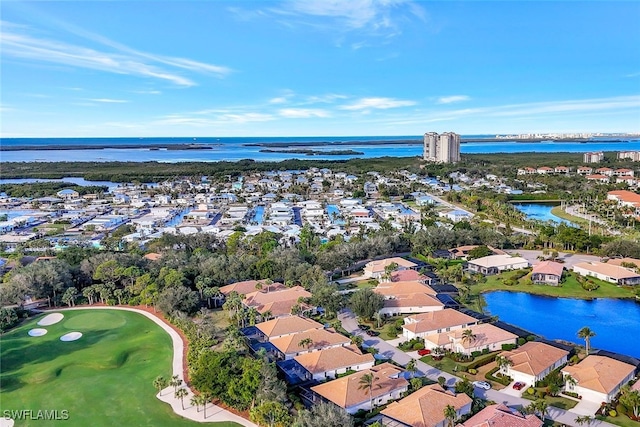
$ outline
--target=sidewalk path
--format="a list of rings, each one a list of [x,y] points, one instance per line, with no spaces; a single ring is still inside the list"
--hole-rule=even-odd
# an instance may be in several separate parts
[[[257,425],[212,403],[208,403],[206,411],[207,419],[204,418],[204,412],[202,408],[198,412],[196,407],[190,404],[190,400],[193,395],[193,391],[184,384],[179,388],[185,388],[189,394],[184,398],[184,410],[180,400],[175,397],[173,387],[169,386],[156,395],[158,399],[170,405],[176,414],[188,419],[199,422],[216,422],[231,421],[247,427],[258,427]],[[128,307],[106,306],[81,306],[83,307],[63,308],[47,311],[61,311],[95,309],[121,310],[134,312],[143,315],[155,323],[168,333],[172,340],[173,350],[172,373],[182,379],[184,370],[183,363],[183,353],[184,343],[180,335],[172,328],[159,318],[150,313],[143,310]]]

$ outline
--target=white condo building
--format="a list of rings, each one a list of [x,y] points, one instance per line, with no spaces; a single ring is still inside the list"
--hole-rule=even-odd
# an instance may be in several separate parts
[[[454,163],[460,161],[460,135],[452,132],[448,132],[440,134],[433,132],[429,132],[424,134],[424,160],[443,163]]]

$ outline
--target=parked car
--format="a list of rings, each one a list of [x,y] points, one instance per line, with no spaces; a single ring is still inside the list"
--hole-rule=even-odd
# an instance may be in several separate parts
[[[361,330],[366,331],[370,329],[370,326],[366,325],[359,325],[359,327]]]
[[[520,390],[525,387],[526,384],[522,382],[517,382],[513,384],[513,389]]]
[[[423,356],[431,354],[431,350],[427,349],[421,349],[419,350],[418,351],[418,355]]]
[[[371,330],[366,330],[365,333],[369,336],[370,336],[374,337],[379,335],[379,333],[375,331]]]
[[[491,384],[485,381],[474,381],[472,384],[476,387],[486,390],[492,389],[491,388]]]

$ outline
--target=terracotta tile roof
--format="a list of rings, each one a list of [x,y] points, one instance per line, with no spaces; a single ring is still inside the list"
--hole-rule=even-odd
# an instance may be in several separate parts
[[[357,346],[351,345],[350,346],[329,348],[296,356],[294,358],[300,365],[313,374],[316,374],[354,366],[366,364],[375,362],[373,355],[368,353],[364,354],[359,350]]]
[[[393,263],[397,263],[399,267],[410,268],[415,267],[416,264],[403,258],[397,257],[393,257],[380,260],[371,261],[366,264],[365,268],[374,272],[385,272],[385,267]]]
[[[311,319],[298,316],[285,316],[256,324],[256,327],[265,335],[269,338],[305,331],[312,329],[322,329],[323,325]]]
[[[449,308],[410,316],[405,319],[406,323],[403,328],[415,333],[434,331],[451,327],[476,323],[476,319],[453,309]]]
[[[622,258],[620,259],[610,259],[605,263],[607,264],[619,266],[623,263],[634,264],[638,267],[640,268],[640,259],[630,258]]]
[[[597,262],[582,262],[574,265],[574,272],[576,267],[608,276],[615,279],[634,278],[640,276],[640,274],[634,272],[621,266],[611,265],[607,263]]]
[[[640,380],[638,380],[631,388],[632,391],[640,391]]]
[[[145,257],[143,258],[153,261],[159,260],[162,256],[161,254],[157,253],[149,253],[143,256]]]
[[[640,202],[640,194],[631,191],[625,190],[618,190],[614,191],[607,192],[609,196],[615,196],[619,200],[625,202],[632,203],[636,203]]]
[[[417,281],[424,280],[428,278],[415,270],[398,270],[400,271],[395,271],[391,273],[391,282]]]
[[[603,356],[589,355],[576,365],[564,367],[562,372],[571,375],[577,382],[579,386],[592,390],[608,394],[612,391],[628,376],[635,371],[635,366]]]
[[[435,297],[424,293],[416,293],[412,294],[397,295],[395,299],[385,299],[384,304],[384,308],[392,308],[396,307],[400,308],[405,307],[444,307],[444,304]]]
[[[442,424],[445,420],[444,413],[444,409],[449,405],[453,406],[458,411],[466,405],[468,405],[473,401],[467,395],[463,393],[455,395],[449,392],[444,391],[438,384],[433,384],[422,388],[400,400],[392,403],[380,413],[412,427],[429,427]]]
[[[534,415],[530,414],[525,416],[519,412],[511,409],[503,404],[492,405],[485,408],[462,424],[465,427],[542,427],[543,422]]]
[[[471,329],[476,336],[475,340],[471,341],[460,342],[461,346],[466,349],[486,346],[498,342],[517,339],[517,335],[511,333],[486,322],[485,324],[473,325],[465,329],[459,329],[446,334],[457,340],[461,340],[464,330]]]
[[[243,301],[244,305],[256,307],[260,312],[259,306],[270,304],[277,302],[283,302],[294,301],[294,305],[298,300],[300,298],[306,298],[311,296],[311,293],[310,293],[300,286],[295,286],[291,288],[283,288],[275,290],[271,290],[268,292],[264,289],[260,291],[256,291],[246,294],[245,298]]]
[[[436,295],[436,292],[429,286],[417,281],[398,281],[396,282],[385,282],[377,286],[373,291],[386,297],[399,295],[403,294],[424,293],[432,295]]]
[[[511,360],[514,365],[509,369],[535,376],[539,375],[563,358],[567,356],[570,352],[539,342],[528,342],[520,347],[510,351],[502,352],[501,355]]]
[[[551,261],[542,261],[533,267],[532,274],[538,273],[543,274],[551,274],[553,275],[562,276],[563,270],[564,268],[563,264],[557,262]]]
[[[314,329],[301,332],[276,338],[270,341],[278,350],[285,354],[289,354],[308,351],[316,350],[331,346],[346,345],[350,344],[350,339],[336,332],[332,329]],[[312,344],[308,347],[299,345],[301,341],[308,338],[312,340]]]
[[[220,288],[221,293],[227,295],[234,291],[241,295],[247,295],[256,292],[256,286],[259,282],[264,284],[267,280],[248,280],[246,281],[236,282],[229,285],[224,286]],[[280,283],[272,283],[269,288],[270,291],[274,291],[279,289],[283,289],[284,285]]]
[[[374,373],[374,385],[371,391],[371,396],[374,400],[378,397],[399,389],[408,388],[408,381],[400,375],[403,371],[402,369],[389,363],[383,363],[367,370],[362,371],[312,387],[312,391],[343,408],[346,408],[369,401],[369,389],[359,389],[360,385],[360,380],[365,374]]]

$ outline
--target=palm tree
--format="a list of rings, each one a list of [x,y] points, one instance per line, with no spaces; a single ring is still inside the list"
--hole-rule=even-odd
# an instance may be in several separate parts
[[[498,356],[496,359],[496,363],[499,368],[501,373],[507,375],[506,369],[512,366],[513,366],[513,361],[508,358],[509,357],[503,356]]]
[[[579,338],[585,339],[586,354],[589,355],[590,349],[590,339],[595,336],[597,334],[588,327],[586,326],[579,330],[577,334]]]
[[[462,343],[470,344],[470,343],[475,341],[477,337],[473,332],[471,329],[467,329],[462,332],[461,339]]]
[[[298,346],[306,348],[308,350],[314,343],[313,339],[309,337],[302,339],[298,342]]]
[[[200,395],[201,397],[201,401],[203,406],[204,414],[204,419],[206,419],[207,418],[206,413],[207,405],[211,399],[211,395],[207,392],[205,392]]]
[[[579,416],[574,419],[575,423],[581,426],[581,425],[585,424],[590,425],[593,421],[594,420],[593,417],[586,415],[584,416]]]
[[[447,423],[449,427],[453,427],[454,425],[455,420],[457,417],[457,412],[455,407],[451,405],[447,405],[443,410],[444,416],[447,421]]]
[[[369,397],[370,403],[370,410],[373,410],[372,397],[372,392],[373,386],[377,378],[376,378],[374,374],[370,372],[371,373],[366,373],[360,378],[359,383],[358,390],[368,390]]]
[[[184,405],[184,398],[188,395],[188,391],[184,388],[180,388],[174,392],[175,397],[181,400],[182,408],[182,410],[185,410]]]
[[[196,407],[197,412],[200,412],[200,407],[202,399],[201,400],[201,395],[193,395],[190,400],[190,403],[191,405]]]
[[[159,376],[153,381],[153,385],[158,391],[158,393],[161,393],[161,390],[168,386],[168,381],[164,378],[165,377]]]
[[[418,370],[417,368],[417,364],[415,359],[411,359],[407,364],[405,367],[406,370],[411,373],[411,378],[413,378],[415,374]]]
[[[169,382],[169,385],[174,387],[174,392],[176,392],[178,387],[181,385],[182,385],[182,379],[180,379],[178,375],[174,375]]]

